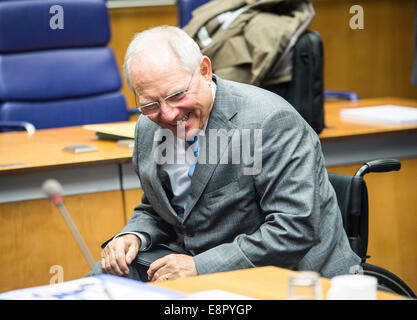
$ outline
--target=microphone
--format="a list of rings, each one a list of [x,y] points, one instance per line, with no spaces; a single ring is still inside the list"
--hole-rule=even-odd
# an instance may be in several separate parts
[[[57,180],[53,179],[48,179],[43,183],[42,187],[43,191],[48,198],[50,202],[54,204],[59,210],[65,220],[66,223],[70,229],[82,252],[91,269],[95,263],[95,262],[92,256],[81,235],[75,225],[72,219],[63,202],[62,190],[62,186]]]

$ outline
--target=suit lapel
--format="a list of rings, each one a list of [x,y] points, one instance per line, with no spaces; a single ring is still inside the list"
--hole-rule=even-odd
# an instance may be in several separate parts
[[[185,221],[198,200],[201,196],[204,190],[215,170],[220,160],[222,155],[228,147],[231,140],[230,138],[227,145],[220,144],[220,146],[217,150],[216,161],[210,161],[209,149],[207,147],[209,144],[209,138],[210,130],[214,130],[216,132],[221,129],[228,131],[237,127],[229,120],[238,112],[234,105],[232,95],[229,94],[224,86],[224,82],[214,75],[217,85],[216,96],[212,110],[210,114],[205,134],[205,143],[200,144],[200,157],[206,157],[203,160],[199,158],[192,178],[190,192],[187,203],[186,209],[183,216]]]
[[[164,217],[175,217],[178,219],[180,219],[175,211],[172,207],[160,180],[157,173],[157,162],[155,158],[157,148],[161,142],[163,134],[159,126],[155,125],[150,120],[146,119],[151,125],[153,129],[147,130],[142,131],[152,135],[141,140],[143,141],[147,141],[147,144],[143,143],[141,147],[144,152],[139,153],[141,156],[139,160],[140,164],[144,164],[143,172],[148,173],[149,175],[148,179],[154,192],[152,194],[157,198],[156,202],[159,208],[153,208],[157,211],[161,211],[165,212]],[[148,142],[152,139],[152,144]]]

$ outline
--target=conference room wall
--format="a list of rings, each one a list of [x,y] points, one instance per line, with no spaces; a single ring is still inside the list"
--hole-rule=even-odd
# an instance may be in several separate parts
[[[110,24],[112,37],[109,45],[114,51],[117,62],[121,73],[123,72],[123,64],[125,53],[130,42],[135,34],[148,28],[160,25],[177,25],[177,15],[176,6],[157,6],[153,7],[143,7],[125,8],[109,9]],[[133,107],[135,104],[134,96],[128,89],[125,79],[123,75],[123,86],[121,92],[125,96],[128,107]]]
[[[417,98],[417,87],[411,85],[411,74],[413,63],[413,48],[415,40],[414,28],[415,18],[415,0],[364,0],[360,1],[346,0],[312,0],[316,13],[310,28],[319,32],[323,38],[325,61],[325,88],[336,90],[350,90],[358,93],[361,98],[379,97],[388,96],[410,98]],[[363,8],[364,24],[364,29],[351,29],[349,23],[354,14],[348,12],[353,5],[359,5]]]
[[[362,98],[388,96],[411,98],[417,98],[417,88],[412,86],[410,82],[413,58],[414,20],[415,0],[363,0],[359,2],[351,0],[312,0],[316,14],[309,29],[318,31],[322,36],[324,45],[325,65],[325,89],[349,90],[357,92]],[[109,9],[112,34],[112,38],[109,45],[114,51],[121,71],[125,52],[134,34],[150,27],[164,24],[177,26],[177,6],[156,6],[118,9]],[[350,7],[359,3],[364,8],[364,29],[351,29],[349,25],[350,18],[354,15],[349,13]],[[124,79],[122,91],[130,107],[134,105],[134,98],[128,89]]]

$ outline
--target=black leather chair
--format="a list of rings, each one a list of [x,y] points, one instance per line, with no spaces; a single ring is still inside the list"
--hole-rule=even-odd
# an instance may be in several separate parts
[[[332,173],[328,173],[329,179],[335,190],[343,221],[343,225],[346,232],[352,249],[362,260],[361,267],[357,272],[376,277],[378,280],[379,289],[392,292],[412,298],[416,298],[416,296],[406,283],[393,273],[379,266],[366,263],[367,256],[368,238],[368,196],[366,183],[363,178],[365,174],[373,172],[381,172],[398,171],[401,166],[400,160],[392,159],[382,159],[371,161],[366,163],[352,176]]]
[[[319,33],[311,30],[307,30],[300,35],[295,44],[293,49],[292,64],[292,81],[274,85],[260,86],[279,95],[291,103],[304,119],[318,135],[325,128],[324,109],[324,60],[322,39]]]

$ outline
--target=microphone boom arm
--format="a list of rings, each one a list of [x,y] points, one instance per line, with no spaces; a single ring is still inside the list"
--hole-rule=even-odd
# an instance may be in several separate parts
[[[72,219],[62,201],[60,201],[56,204],[58,208],[70,229],[73,235],[84,255],[91,269],[94,266],[95,262],[92,256],[81,235],[75,225]]]

